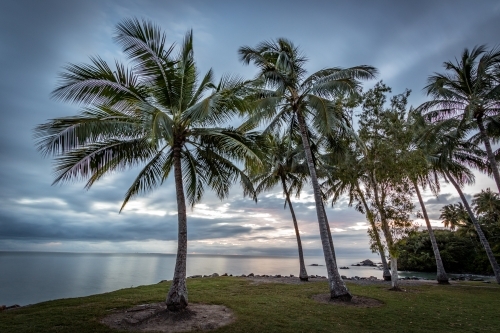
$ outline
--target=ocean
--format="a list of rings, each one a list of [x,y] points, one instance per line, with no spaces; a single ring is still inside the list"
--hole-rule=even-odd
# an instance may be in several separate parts
[[[28,252],[0,252],[0,305],[26,305],[54,299],[78,297],[107,292],[134,286],[153,284],[163,280],[172,280],[175,263],[175,254],[118,254],[84,253]],[[221,274],[226,273],[236,275],[253,273],[273,275],[278,274],[299,276],[299,262],[297,257],[267,257],[188,254],[187,267],[187,275],[207,275],[215,273]],[[306,265],[317,264],[323,266],[306,266],[309,275],[327,275],[323,257],[305,257]],[[352,267],[348,270],[341,270],[342,274],[348,276],[371,276],[382,277],[381,271],[370,267]],[[367,258],[346,258],[337,260],[340,266],[348,266]],[[375,263],[377,258],[371,258]]]
[[[117,254],[83,253],[31,252],[0,252],[0,305],[26,305],[55,299],[87,296],[135,286],[152,284],[172,279],[175,263],[175,254]],[[256,274],[281,275],[299,274],[299,262],[297,257],[267,257],[193,254],[188,256],[187,265],[187,275],[231,274],[238,275],[252,273]],[[382,271],[372,267],[355,267],[349,266],[365,259],[370,259],[377,263],[377,257],[371,258],[337,258],[338,265],[351,267],[340,271],[341,275],[365,277],[374,276],[382,279]],[[323,257],[305,257],[308,275],[327,275]],[[424,277],[434,278],[436,274],[428,274]],[[320,266],[309,266],[313,264]]]

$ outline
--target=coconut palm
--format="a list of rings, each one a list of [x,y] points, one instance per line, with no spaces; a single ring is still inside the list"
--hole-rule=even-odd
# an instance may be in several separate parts
[[[276,40],[261,42],[254,48],[246,46],[239,48],[240,60],[246,64],[252,63],[258,67],[258,73],[255,82],[258,89],[254,96],[257,101],[255,110],[250,117],[250,121],[259,123],[268,122],[266,131],[278,132],[282,125],[286,123],[288,128],[298,129],[300,133],[312,184],[316,206],[316,211],[329,282],[331,297],[342,300],[351,300],[351,296],[339,274],[328,234],[326,219],[320,188],[308,137],[308,131],[313,129],[325,135],[340,126],[346,126],[345,115],[335,107],[334,96],[340,92],[352,92],[357,90],[359,86],[359,79],[372,79],[376,73],[376,69],[369,66],[359,66],[345,69],[339,68],[329,68],[321,70],[307,77],[305,67],[306,59],[292,42],[282,37]]]
[[[472,203],[475,211],[477,215],[484,215],[489,221],[493,221],[500,224],[500,195],[491,191],[489,188],[480,192],[474,195]]]
[[[468,218],[468,214],[461,202],[454,204],[450,204],[443,206],[440,210],[441,213],[439,217],[444,225],[445,228],[449,228],[453,231],[462,226],[467,222],[465,222]]]
[[[437,271],[436,280],[441,284],[449,284],[448,277],[445,270],[439,249],[422,196],[420,189],[430,188],[434,195],[437,195],[439,191],[439,182],[436,174],[436,170],[432,168],[432,163],[428,161],[432,158],[432,143],[421,139],[423,133],[430,130],[430,126],[425,122],[425,118],[418,112],[411,110],[408,117],[406,130],[410,135],[410,139],[407,151],[407,158],[410,162],[406,169],[418,199],[422,212],[422,216],[426,224],[436,263]]]
[[[326,180],[321,184],[325,191],[325,196],[331,198],[332,206],[338,201],[343,194],[347,194],[349,198],[349,207],[356,203],[355,207],[359,212],[364,213],[370,225],[374,243],[374,250],[379,253],[383,267],[383,276],[384,280],[391,280],[391,275],[385,254],[385,250],[380,237],[379,228],[376,224],[374,216],[376,215],[375,211],[369,205],[366,199],[366,195],[361,187],[360,183],[368,181],[363,165],[362,156],[357,156],[355,149],[349,140],[334,140],[331,139],[326,142],[327,153],[322,156],[324,172]]]
[[[299,195],[304,183],[307,172],[307,168],[302,164],[298,163],[295,159],[297,152],[296,148],[290,137],[275,135],[268,135],[265,147],[266,155],[263,159],[263,167],[254,170],[250,173],[252,181],[255,183],[255,190],[256,194],[273,189],[276,185],[280,184],[282,188],[285,199],[285,207],[288,205],[292,218],[298,247],[300,271],[299,276],[300,280],[304,281],[308,281],[308,276],[305,265],[302,246],[299,229],[295,213],[290,197],[294,192]]]
[[[53,91],[53,98],[86,106],[79,116],[55,119],[36,127],[37,144],[42,153],[55,155],[56,183],[83,178],[89,179],[85,187],[90,188],[95,182],[111,172],[139,165],[143,166],[127,192],[121,210],[135,195],[152,190],[163,183],[173,168],[178,212],[178,249],[173,280],[165,300],[169,310],[184,309],[189,304],[186,283],[187,229],[186,199],[191,207],[201,200],[206,188],[213,189],[221,199],[227,196],[230,185],[239,177],[251,190],[251,182],[236,165],[252,160],[258,163],[258,159],[252,147],[252,141],[234,129],[218,127],[244,107],[243,99],[236,93],[243,83],[225,76],[215,85],[211,69],[199,80],[193,53],[193,33],[188,31],[177,55],[173,55],[174,46],[165,46],[166,37],[159,27],[148,21],[133,19],[128,19],[117,25],[115,39],[133,65],[131,70],[117,61],[114,72],[102,58],[91,58],[91,64],[69,64],[61,75],[60,85]]]
[[[436,135],[434,136],[435,154],[433,161],[435,168],[444,176],[447,181],[451,182],[458,193],[471,221],[475,228],[479,239],[484,248],[493,270],[497,282],[500,284],[500,267],[497,262],[492,251],[489,243],[482,230],[480,225],[463,192],[462,187],[467,184],[473,184],[474,180],[474,176],[467,166],[475,167],[480,170],[484,170],[486,166],[481,156],[485,153],[466,138],[468,138],[466,127],[464,130],[458,125],[451,124],[448,120],[443,127],[437,126]],[[456,128],[456,130],[448,130],[451,128]]]
[[[493,174],[499,193],[500,191],[500,175],[497,163],[487,131],[487,124],[495,121],[500,113],[500,51],[498,47],[487,50],[485,45],[475,47],[471,50],[465,48],[460,58],[453,62],[445,62],[444,66],[447,71],[444,75],[436,73],[428,78],[428,84],[425,88],[428,94],[435,99],[423,104],[418,108],[429,112],[429,116],[434,119],[460,119],[464,123],[475,122],[479,130],[479,136],[484,144],[489,162],[489,171]]]

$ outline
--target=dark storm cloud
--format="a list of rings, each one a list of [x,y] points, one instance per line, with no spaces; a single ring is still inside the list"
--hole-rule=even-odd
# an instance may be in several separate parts
[[[174,186],[171,178],[159,189],[130,201],[122,213],[118,215],[124,195],[137,173],[136,169],[107,177],[88,191],[83,190],[84,181],[52,187],[53,176],[50,158],[43,159],[35,148],[32,131],[35,126],[51,118],[77,114],[78,106],[51,100],[50,93],[56,86],[58,73],[65,64],[87,62],[89,55],[100,55],[108,61],[125,58],[112,40],[115,24],[126,17],[135,16],[154,20],[167,32],[168,43],[179,42],[187,29],[194,29],[195,55],[202,73],[213,67],[216,74],[233,73],[248,78],[254,75],[256,69],[240,64],[236,50],[243,45],[255,46],[260,41],[285,36],[300,46],[308,58],[307,69],[311,72],[325,67],[367,64],[379,67],[380,77],[398,93],[409,87],[413,92],[409,102],[415,105],[426,99],[421,90],[429,74],[442,71],[442,63],[459,55],[463,48],[485,43],[493,46],[497,44],[500,27],[500,6],[497,1],[475,2],[472,10],[470,1],[439,2],[435,1],[404,2],[384,1],[314,1],[307,6],[298,1],[290,1],[286,5],[261,0],[248,3],[221,1],[162,1],[105,1],[5,0],[0,11],[0,62],[2,66],[0,85],[1,114],[0,133],[0,237],[5,243],[14,241],[65,240],[83,241],[172,240],[176,240],[176,207]],[[256,205],[249,199],[244,199],[238,186],[233,186],[230,198],[222,203],[230,203],[229,210],[235,216],[212,219],[189,217],[189,239],[198,240],[248,236],[271,240],[275,232],[291,227],[290,214],[281,197],[262,195]],[[366,219],[343,201],[327,211],[332,228],[345,229]],[[312,202],[292,198],[300,225],[314,241],[318,240],[316,216]],[[457,196],[443,194],[438,203],[432,197],[428,201],[430,216],[436,219],[443,204],[458,202]],[[203,202],[213,209],[219,208],[222,202],[208,189]],[[364,232],[354,234],[350,232],[333,234],[340,242],[367,236]],[[249,250],[261,253],[286,253],[264,247]],[[147,215],[145,206],[150,211],[163,211],[165,216]],[[259,214],[269,214],[278,221],[266,221]],[[301,19],[290,20],[298,11]],[[196,215],[196,209],[189,214]]]
[[[114,242],[132,240],[160,240],[164,241],[177,240],[177,216],[145,216],[129,215],[121,218],[107,216],[103,217],[93,216],[91,221],[76,217],[70,220],[60,221],[48,216],[43,218],[32,216],[23,217],[1,213],[0,218],[0,239],[32,239],[52,241],[60,240],[65,241],[71,240],[90,241],[110,241]],[[188,240],[197,240],[227,238],[244,235],[251,235],[256,232],[276,230],[272,227],[252,228],[239,225],[231,218],[232,224],[225,224],[223,219],[214,220],[189,217],[189,229]]]

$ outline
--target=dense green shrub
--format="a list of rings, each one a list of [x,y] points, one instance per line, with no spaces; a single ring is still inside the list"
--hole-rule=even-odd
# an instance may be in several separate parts
[[[463,273],[486,274],[492,274],[491,266],[484,250],[478,240],[474,235],[463,235],[458,232],[454,232],[447,230],[435,230],[435,234],[438,245],[445,268],[448,273]],[[436,267],[435,260],[429,236],[428,231],[422,231],[414,233],[400,241],[398,245],[400,256],[398,259],[398,265],[400,270],[405,270],[427,272],[431,272],[436,271]],[[499,249],[499,244],[491,243],[493,249]],[[495,255],[499,260],[500,256],[496,251]],[[495,241],[495,238],[488,241]]]

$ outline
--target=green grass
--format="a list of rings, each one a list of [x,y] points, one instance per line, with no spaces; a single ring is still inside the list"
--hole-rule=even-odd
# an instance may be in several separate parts
[[[231,325],[221,328],[217,332],[383,332],[500,332],[500,286],[492,284],[474,283],[463,283],[450,286],[422,285],[407,287],[407,292],[389,292],[386,286],[365,286],[347,284],[354,295],[376,298],[384,303],[382,307],[370,308],[344,307],[318,303],[311,299],[312,295],[328,292],[326,283],[318,282],[300,285],[274,284],[251,284],[243,278],[219,277],[221,278],[188,279],[189,299],[190,303],[222,304],[236,312],[237,320]],[[124,289],[109,293],[86,297],[45,302],[28,307],[0,313],[0,333],[15,332],[117,332],[98,323],[99,319],[108,314],[110,309],[127,308],[137,304],[163,301],[169,284],[161,284]]]

